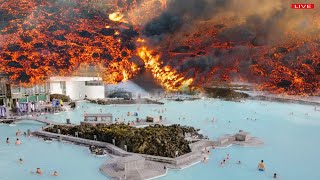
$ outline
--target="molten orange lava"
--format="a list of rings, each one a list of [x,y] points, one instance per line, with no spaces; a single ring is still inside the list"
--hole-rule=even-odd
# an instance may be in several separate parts
[[[123,19],[124,15],[119,12],[115,12],[110,14],[109,15],[109,19],[113,21],[124,22],[126,21],[123,21]]]
[[[185,87],[188,87],[193,82],[193,78],[187,79],[185,79],[182,75],[178,74],[175,70],[168,66],[161,67],[160,55],[153,55],[154,52],[152,50],[148,50],[146,47],[142,47],[138,49],[138,53],[139,57],[143,60],[145,64],[145,68],[150,70],[153,74],[153,75],[160,83],[165,88],[170,91],[176,91],[180,90]]]

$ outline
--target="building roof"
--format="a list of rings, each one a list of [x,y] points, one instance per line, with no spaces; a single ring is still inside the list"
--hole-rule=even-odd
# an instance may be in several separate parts
[[[97,80],[101,81],[102,79],[102,78],[97,76],[95,77],[88,77],[72,76],[65,77],[59,76],[55,76],[57,77],[50,77],[50,82],[59,81],[92,81]]]
[[[93,114],[88,113],[84,114],[84,117],[112,117],[112,114],[110,113],[103,113],[97,114],[99,113]]]
[[[140,156],[134,155],[130,155],[132,156],[120,157],[117,159],[118,164],[119,163],[125,163],[137,161],[144,160],[146,159]]]

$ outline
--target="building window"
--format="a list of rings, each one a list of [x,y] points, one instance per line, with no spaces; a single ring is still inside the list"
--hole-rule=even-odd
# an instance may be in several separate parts
[[[60,87],[62,90],[62,94],[64,94],[65,96],[66,92],[66,82],[64,81],[60,81]]]
[[[85,81],[85,86],[102,86],[103,85],[102,81]]]
[[[45,83],[44,85],[39,85],[39,92],[41,93],[45,93],[46,91],[45,85],[46,87]]]
[[[19,86],[12,86],[12,93],[17,94],[21,92],[21,90]]]
[[[6,89],[5,85],[6,86],[5,84],[0,82],[0,96],[6,95],[5,94],[5,87]]]

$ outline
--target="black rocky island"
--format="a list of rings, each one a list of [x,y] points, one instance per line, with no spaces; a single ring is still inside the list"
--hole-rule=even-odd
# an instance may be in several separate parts
[[[167,157],[175,157],[177,151],[179,156],[191,152],[189,145],[190,141],[186,140],[186,136],[195,136],[199,138],[203,138],[203,135],[198,133],[199,130],[192,127],[176,125],[165,126],[163,125],[154,125],[142,128],[133,127],[123,124],[112,124],[108,125],[96,125],[98,126],[83,125],[73,126],[55,125],[52,127],[46,128],[45,131],[53,133],[58,133],[59,128],[62,135],[74,135],[77,131],[80,138],[89,139],[93,140],[95,134],[98,141],[113,143],[113,138],[115,141],[115,145],[123,149],[126,144],[127,150],[129,152],[144,154]]]

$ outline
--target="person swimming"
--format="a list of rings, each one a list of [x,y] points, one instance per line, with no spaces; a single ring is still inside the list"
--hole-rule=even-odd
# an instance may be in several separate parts
[[[22,164],[24,162],[22,158],[19,158],[19,163]]]
[[[261,161],[258,165],[258,170],[261,171],[265,171],[265,167],[264,162],[262,159]]]
[[[16,136],[22,135],[21,134],[21,132],[19,128],[17,132],[16,131]]]
[[[42,175],[42,172],[40,168],[37,168],[35,172],[35,173],[39,175]],[[34,172],[30,171],[33,173],[34,173]]]
[[[21,143],[21,141],[17,138],[16,142],[15,143],[16,145],[20,145]]]
[[[220,166],[224,166],[226,164],[226,160],[224,159],[220,164]]]
[[[238,164],[240,165],[241,163],[240,159],[237,163]]]
[[[52,176],[59,176],[59,173],[56,171],[55,170],[52,174]]]
[[[8,144],[10,143],[9,138],[6,139],[6,140],[7,145]]]
[[[277,173],[274,173],[273,178],[276,179],[277,179]]]
[[[230,154],[227,154],[226,159],[229,160],[230,160]]]

